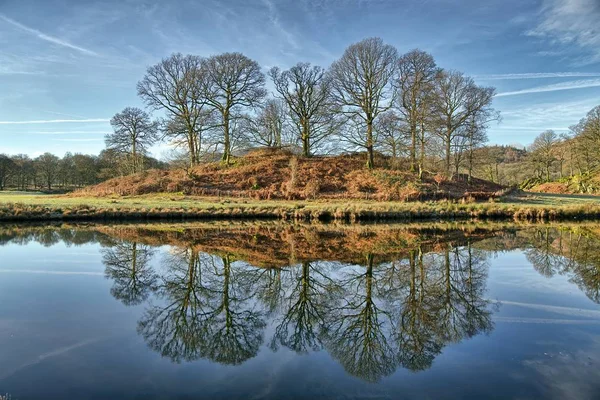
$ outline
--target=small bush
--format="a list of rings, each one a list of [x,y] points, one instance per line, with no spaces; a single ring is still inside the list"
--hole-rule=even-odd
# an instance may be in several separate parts
[[[304,189],[304,194],[305,198],[310,199],[314,199],[317,197],[321,190],[321,184],[320,180],[316,179],[310,179],[307,183]]]

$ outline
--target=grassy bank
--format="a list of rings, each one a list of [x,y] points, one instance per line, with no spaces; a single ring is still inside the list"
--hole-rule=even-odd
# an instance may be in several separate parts
[[[259,219],[360,221],[379,220],[484,219],[504,220],[508,219],[534,221],[600,219],[600,198],[588,196],[532,195],[505,198],[498,202],[470,203],[441,201],[437,202],[382,202],[362,200],[319,200],[311,201],[261,200],[200,197],[167,194],[121,197],[75,197],[16,192],[1,192],[0,197],[0,221],[90,220],[231,219]]]

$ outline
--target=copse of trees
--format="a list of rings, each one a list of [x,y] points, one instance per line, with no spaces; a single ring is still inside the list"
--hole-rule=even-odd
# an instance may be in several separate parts
[[[366,168],[375,168],[378,153],[392,159],[385,166],[405,168],[422,176],[425,171],[444,174],[448,177],[463,171],[470,177],[479,171],[479,150],[487,140],[486,129],[491,122],[499,120],[499,115],[491,106],[495,88],[477,86],[473,79],[457,71],[445,70],[437,65],[432,55],[417,48],[399,56],[397,49],[378,38],[368,38],[349,46],[329,68],[300,62],[288,69],[272,68],[265,75],[257,62],[240,53],[226,53],[205,57],[176,53],[149,67],[137,85],[137,92],[147,110],[127,106],[110,120],[114,132],[105,137],[106,149],[100,156],[69,155],[62,159],[47,154],[37,158],[27,174],[21,165],[28,163],[23,156],[0,158],[0,189],[6,186],[39,188],[72,187],[93,183],[110,177],[135,173],[162,165],[148,156],[149,147],[159,142],[168,142],[179,151],[173,166],[182,166],[179,161],[185,156],[187,168],[220,158],[225,165],[231,164],[233,155],[255,147],[287,148],[306,156],[362,151],[366,153]],[[62,170],[56,166],[68,161],[79,165]],[[271,81],[273,92],[268,95],[267,78]],[[588,134],[589,140],[600,140]]]
[[[66,153],[62,158],[47,152],[34,158],[24,154],[12,155],[0,154],[0,190],[34,190],[53,191],[57,190],[66,191],[98,183],[107,179],[131,173],[129,159],[123,157],[122,153],[111,150],[104,150],[98,156],[92,155]],[[152,168],[166,168],[166,164],[148,156],[143,156],[143,165]]]
[[[447,178],[465,175],[469,181],[475,176],[503,184],[518,184],[532,177],[538,181],[588,174],[600,167],[600,106],[593,109],[566,134],[558,135],[550,130],[539,135],[528,149],[486,145],[488,125],[500,121],[500,114],[491,106],[496,88],[479,86],[461,71],[447,70],[437,65],[432,55],[417,48],[399,56],[397,49],[378,38],[368,38],[349,46],[329,68],[300,62],[287,69],[273,67],[265,75],[257,62],[240,53],[225,53],[208,57],[176,53],[149,67],[137,86],[137,92],[148,111],[127,106],[110,120],[114,132],[106,136],[106,149],[98,157],[70,153],[61,159],[46,153],[33,160],[24,155],[10,156],[0,154],[0,187],[52,189],[83,186],[116,176],[139,172],[147,168],[161,168],[166,166],[148,156],[149,147],[159,142],[168,142],[178,151],[172,158],[171,166],[191,168],[203,162],[221,159],[224,165],[230,165],[235,155],[256,147],[286,148],[305,157],[361,151],[366,154],[366,168],[383,167],[375,164],[377,159],[386,159],[385,167],[406,169],[423,177],[424,172],[442,174]],[[267,79],[274,90],[269,95]]]
[[[463,167],[472,172],[473,151],[485,143],[487,124],[500,118],[491,106],[495,88],[478,87],[472,79],[457,71],[447,71],[437,66],[431,55],[417,48],[399,57],[397,49],[378,38],[367,38],[348,47],[339,59],[328,68],[300,62],[285,71],[275,66],[267,72],[275,91],[268,96],[266,77],[257,62],[240,53],[225,53],[205,58],[193,55],[174,54],[149,67],[137,86],[138,94],[150,110],[160,113],[160,137],[183,150],[192,166],[218,157],[228,166],[235,152],[259,146],[297,148],[303,156],[348,152],[365,151],[367,168],[375,167],[375,154],[379,152],[398,160],[408,158],[408,168],[422,176],[424,169],[443,170],[447,176]],[[126,150],[130,158],[144,144],[130,140],[132,129],[114,125],[116,138],[130,135],[124,146],[107,142],[107,148]],[[141,167],[136,164],[131,170],[138,171]],[[112,120],[121,120],[119,113]]]
[[[487,146],[475,147],[472,151],[470,146],[464,154],[465,162],[460,165],[466,168],[472,168],[475,175],[488,180],[506,185],[521,185],[526,189],[541,183],[559,181],[567,186],[549,187],[549,190],[565,190],[577,192],[598,192],[600,188],[597,183],[597,179],[600,166],[600,143],[599,139],[600,115],[600,105],[588,112],[580,122],[570,127],[570,132],[559,134],[552,130],[542,131],[529,146],[520,148],[512,146]],[[478,131],[473,139],[481,141],[487,140],[484,131]],[[473,135],[469,134],[465,136],[470,142]],[[455,158],[460,157],[460,152],[455,152]]]
[[[551,129],[539,134],[528,149],[529,153],[529,166],[536,179],[547,182],[556,179],[578,175],[587,175],[597,170],[600,166],[600,105],[587,112],[589,113],[575,125],[571,126],[569,134],[559,135]]]

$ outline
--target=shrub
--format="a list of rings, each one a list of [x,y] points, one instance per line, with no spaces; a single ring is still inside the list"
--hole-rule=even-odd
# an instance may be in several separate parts
[[[437,173],[433,178],[433,179],[437,186],[438,191],[439,190],[441,184],[447,181],[447,177],[443,174],[441,173]]]
[[[320,180],[316,179],[310,179],[307,183],[304,189],[304,194],[305,198],[309,199],[313,199],[317,197],[321,190],[321,184]]]
[[[284,192],[288,198],[292,197],[295,191],[297,185],[298,173],[298,161],[297,157],[292,157],[289,162],[290,174],[289,180],[286,182]]]
[[[253,176],[248,179],[248,184],[251,190],[258,190],[260,187],[258,178],[254,176]]]

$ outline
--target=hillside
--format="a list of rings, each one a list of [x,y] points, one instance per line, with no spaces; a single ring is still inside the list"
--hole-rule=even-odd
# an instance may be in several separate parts
[[[375,162],[380,168],[368,171],[364,166],[365,154],[299,158],[285,151],[260,149],[236,159],[233,165],[225,166],[218,162],[204,164],[187,171],[181,170],[152,170],[142,173],[114,179],[77,191],[73,196],[128,196],[155,193],[182,193],[186,195],[206,196],[241,197],[260,199],[366,199],[384,201],[405,201],[448,198],[455,199],[465,198],[484,199],[497,196],[506,187],[490,182],[474,178],[469,185],[464,175],[448,180],[427,173],[421,182],[417,176],[402,169],[390,169],[391,160],[379,154]]]
[[[521,188],[534,192],[561,194],[598,194],[600,191],[600,170],[596,170],[583,174],[576,174],[559,179],[555,181],[547,182],[543,182],[543,180],[533,178],[525,181],[521,184]]]

